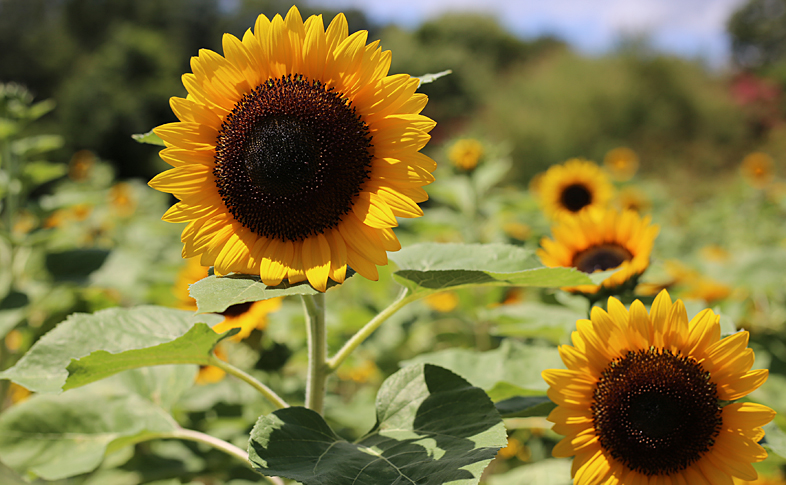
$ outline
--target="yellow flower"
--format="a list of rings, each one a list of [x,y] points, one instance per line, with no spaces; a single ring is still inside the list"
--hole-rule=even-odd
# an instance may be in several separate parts
[[[527,240],[530,236],[532,231],[530,226],[526,224],[518,222],[512,221],[504,224],[502,228],[505,233],[512,238],[522,241]]]
[[[748,184],[755,188],[761,189],[767,186],[774,179],[774,161],[770,155],[762,152],[754,152],[749,154],[744,158],[740,167],[741,172]]]
[[[184,258],[200,255],[202,266],[213,265],[216,275],[236,273],[258,274],[266,285],[307,281],[315,288],[324,292],[328,279],[343,283],[348,265],[367,279],[378,280],[377,266],[387,264],[387,252],[401,249],[393,230],[399,217],[417,217],[423,214],[417,203],[428,199],[422,187],[432,182],[435,162],[421,152],[435,123],[421,114],[428,97],[415,92],[420,81],[406,74],[388,75],[391,53],[380,49],[378,40],[366,45],[367,31],[349,34],[344,14],[337,15],[325,31],[322,16],[312,16],[304,22],[294,6],[284,18],[258,16],[253,32],[248,30],[241,41],[226,33],[223,39],[224,56],[205,49],[190,61],[193,72],[182,76],[188,98],[171,98],[171,106],[180,121],[158,127],[154,131],[167,144],[160,156],[174,167],[148,182],[155,189],[173,194],[180,200],[163,216],[164,221],[189,223],[182,233]]]
[[[729,260],[730,254],[727,250],[722,247],[717,245],[712,244],[704,246],[700,249],[700,253],[703,258],[708,261],[717,262],[723,262]]]
[[[184,267],[178,272],[175,283],[172,291],[176,299],[176,307],[180,309],[196,311],[197,307],[195,299],[190,296],[189,291],[189,286],[194,283],[208,276],[208,267],[200,265],[200,258],[188,258]]]
[[[687,299],[703,300],[705,303],[710,304],[726,299],[732,294],[732,288],[728,285],[704,276],[700,276],[686,282],[686,285],[680,295]]]
[[[611,175],[612,179],[616,181],[622,182],[630,180],[635,174],[639,167],[639,159],[636,153],[628,147],[618,147],[607,152],[604,158],[604,166]]]
[[[71,179],[78,182],[84,181],[88,179],[95,162],[96,157],[90,150],[80,150],[73,155],[69,163],[68,174]]]
[[[225,377],[226,372],[218,367],[209,365],[204,365],[199,367],[197,375],[195,379],[196,384],[203,385],[214,383],[221,381]],[[225,361],[227,360],[227,354],[220,342],[215,348],[214,351],[215,356],[219,359]]]
[[[588,207],[605,207],[611,199],[613,194],[613,188],[608,178],[595,163],[580,159],[571,159],[563,164],[553,166],[546,171],[537,183],[537,193],[542,207],[547,216],[557,219],[565,215],[573,215]]]
[[[432,294],[424,298],[424,302],[427,306],[436,311],[446,313],[452,311],[458,306],[459,300],[458,295],[452,291],[445,291]]]
[[[8,393],[10,399],[13,404],[17,404],[26,401],[32,394],[32,392],[26,388],[22,386],[12,382],[9,386]]]
[[[508,438],[508,445],[504,448],[500,449],[497,456],[504,459],[509,459],[515,457],[524,462],[531,460],[531,451],[527,445],[523,443],[518,439],[512,436]]]
[[[277,311],[281,306],[283,297],[269,299],[230,306],[226,311],[221,314],[225,317],[224,321],[213,327],[213,330],[219,333],[225,332],[233,328],[240,328],[240,332],[233,336],[232,340],[238,341],[248,337],[254,329],[262,330],[266,328],[267,324],[267,315],[272,312]]]
[[[651,207],[651,203],[648,197],[639,189],[635,187],[623,187],[620,191],[617,197],[617,205],[623,210],[632,210],[641,213],[649,211]]]
[[[448,153],[448,157],[456,167],[466,171],[471,171],[476,167],[484,152],[483,146],[477,139],[460,139],[452,145]]]
[[[119,182],[110,188],[108,192],[108,199],[110,207],[114,213],[121,217],[129,217],[136,211],[137,201],[132,187],[130,184],[123,182]]]
[[[572,472],[575,485],[670,484],[726,485],[732,477],[755,481],[757,473],[750,463],[765,460],[767,453],[757,442],[765,435],[761,427],[773,419],[775,412],[766,406],[748,402],[727,404],[748,394],[765,382],[768,370],[750,370],[754,360],[753,350],[747,348],[749,333],[742,331],[721,340],[719,318],[708,308],[689,321],[683,303],[679,300],[673,303],[668,293],[664,290],[656,298],[649,313],[638,299],[627,310],[615,297],[608,300],[608,312],[593,306],[590,320],[579,320],[570,345],[562,345],[558,350],[568,370],[548,369],[541,374],[549,385],[548,397],[558,405],[549,415],[554,431],[565,436],[552,450],[555,457],[574,457]]]
[[[600,287],[613,288],[623,285],[642,274],[648,267],[654,241],[659,231],[659,226],[651,223],[651,217],[641,218],[638,214],[632,211],[621,212],[595,208],[581,212],[577,216],[563,218],[559,224],[551,229],[554,240],[544,237],[541,241],[541,247],[537,253],[544,265],[550,267],[574,267],[588,274],[620,268],[600,285],[586,285],[564,288],[569,291],[576,291],[589,294],[598,292]]]
[[[374,362],[370,360],[366,360],[358,365],[342,366],[337,371],[337,377],[342,380],[348,381],[352,381],[356,383],[361,384],[371,381],[380,375],[380,370]]]

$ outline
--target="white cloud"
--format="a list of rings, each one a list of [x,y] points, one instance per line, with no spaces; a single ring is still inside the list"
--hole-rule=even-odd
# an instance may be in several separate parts
[[[746,0],[351,0],[312,0],[311,4],[343,8],[354,7],[365,11],[373,21],[384,23],[392,22],[411,27],[449,11],[471,11],[493,14],[511,30],[522,36],[535,36],[545,33],[552,33],[564,38],[585,52],[600,52],[612,48],[621,35],[643,33],[649,36],[656,47],[683,55],[704,57],[717,64],[727,57],[728,41],[725,32],[726,19]]]

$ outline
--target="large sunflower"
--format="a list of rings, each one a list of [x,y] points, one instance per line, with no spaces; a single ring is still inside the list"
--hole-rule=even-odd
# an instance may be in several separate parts
[[[613,197],[613,187],[606,174],[593,162],[581,159],[571,159],[563,164],[550,167],[539,179],[537,185],[537,194],[544,212],[553,219],[558,219],[565,215],[573,215],[588,207],[605,207]]]
[[[325,291],[328,278],[340,283],[345,279],[347,265],[368,279],[378,279],[377,266],[387,264],[387,252],[401,248],[391,228],[397,225],[396,217],[417,217],[423,214],[417,203],[428,199],[422,187],[433,180],[434,161],[420,153],[435,122],[419,114],[426,104],[426,95],[415,93],[420,81],[405,74],[387,76],[392,55],[378,47],[379,41],[366,45],[367,31],[349,34],[345,17],[339,13],[325,31],[322,16],[312,16],[304,22],[294,6],[285,18],[258,16],[253,32],[249,29],[241,40],[227,33],[223,39],[224,56],[205,49],[190,61],[193,72],[182,77],[189,96],[171,99],[171,107],[180,120],[154,129],[166,145],[160,156],[174,167],[151,180],[152,188],[175,195],[179,200],[162,218],[167,221],[189,223],[182,233],[183,257],[200,255],[203,266],[213,265],[218,276],[232,272],[258,274],[266,285],[307,281],[318,290]]]
[[[586,273],[610,270],[616,268],[620,268],[600,285],[583,285],[564,289],[590,294],[599,292],[600,287],[615,288],[625,284],[644,272],[649,265],[650,257],[654,241],[659,231],[659,226],[652,224],[649,216],[642,218],[634,211],[619,212],[613,209],[591,208],[572,217],[564,217],[552,230],[553,239],[543,238],[537,253],[544,265],[550,267],[574,267]]]
[[[594,306],[590,320],[579,320],[570,345],[560,346],[559,351],[567,370],[545,370],[542,375],[549,385],[548,396],[558,405],[547,418],[554,423],[553,431],[566,436],[552,450],[555,457],[574,457],[572,471],[575,485],[664,484],[709,485],[732,484],[731,476],[754,481],[758,474],[750,464],[766,459],[767,453],[757,442],[765,435],[761,427],[770,421],[776,413],[768,407],[752,403],[731,403],[758,388],[767,378],[768,370],[750,370],[754,360],[753,350],[746,348],[749,335],[744,330],[721,340],[719,318],[708,308],[689,320],[682,301],[673,302],[665,290],[656,297],[649,313],[639,300],[634,301],[629,311],[615,298],[608,299],[608,312]]]

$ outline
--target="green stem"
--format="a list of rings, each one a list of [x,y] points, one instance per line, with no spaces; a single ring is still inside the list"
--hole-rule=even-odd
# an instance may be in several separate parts
[[[326,364],[327,354],[327,334],[325,320],[325,297],[323,293],[313,295],[302,295],[307,324],[308,355],[309,355],[306,389],[306,407],[322,414],[324,405],[327,378],[330,372]]]
[[[197,442],[209,445],[213,448],[223,452],[238,459],[251,469],[256,471],[249,459],[246,451],[230,443],[201,432],[180,428],[171,432],[165,433],[157,433],[149,437],[152,439],[178,439]],[[268,481],[274,485],[284,485],[284,481],[281,478],[264,476]]]
[[[244,381],[249,384],[262,394],[267,399],[279,409],[286,408],[290,405],[280,397],[272,390],[264,384],[259,381],[252,376],[238,368],[218,358],[214,355],[209,356],[209,364],[219,368],[232,375]]]
[[[334,356],[327,361],[327,367],[331,372],[336,370],[356,348],[362,344],[381,324],[396,312],[406,305],[424,296],[411,294],[406,288],[403,288],[396,300],[371,320],[354,335],[346,343]]]

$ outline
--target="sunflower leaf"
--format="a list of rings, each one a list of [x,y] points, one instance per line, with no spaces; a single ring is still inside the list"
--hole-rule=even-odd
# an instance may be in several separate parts
[[[593,284],[592,280],[585,274],[573,268],[547,268],[542,266],[535,257],[533,252],[516,246],[504,244],[457,244],[423,243],[408,247],[389,256],[400,268],[394,274],[395,279],[414,293],[432,292],[459,287],[472,286],[518,286],[557,287]]]
[[[765,440],[763,444],[771,451],[782,458],[786,458],[786,433],[773,421],[764,426],[763,429],[765,432]]]
[[[161,146],[166,146],[162,139],[151,130],[150,132],[139,134],[131,134],[132,138],[139,143],[146,144]]]
[[[183,335],[174,340],[150,347],[129,350],[118,353],[111,353],[104,350],[97,350],[84,357],[72,359],[67,368],[69,375],[64,385],[63,390],[79,387],[110,376],[119,372],[140,367],[171,364],[187,364],[208,365],[211,352],[218,342],[239,332],[238,327],[222,334],[217,333],[204,323],[198,323]]]
[[[96,351],[118,354],[131,350],[144,349],[176,340],[188,333],[197,321],[211,326],[221,322],[222,317],[218,315],[206,315],[194,316],[192,312],[153,306],[141,306],[132,309],[112,308],[89,314],[76,313],[70,316],[36,342],[30,350],[12,367],[0,373],[0,379],[9,379],[35,392],[44,393],[60,393],[69,377],[68,367],[73,359],[80,359]],[[87,361],[96,363],[97,356]],[[100,358],[109,358],[105,354]]]
[[[173,432],[178,424],[162,409],[138,395],[98,392],[92,389],[82,389],[75,391],[69,391],[60,396],[38,395],[5,411],[0,416],[0,460],[21,474],[30,472],[48,480],[56,480],[92,471],[99,466],[107,452],[153,437],[157,433]]]
[[[448,69],[437,73],[432,73],[426,74],[416,77],[419,81],[419,86],[433,82],[438,79],[442,77],[446,76],[452,73],[452,70]]]
[[[417,365],[400,370],[384,382],[376,398],[377,423],[369,433],[354,443],[347,442],[336,435],[319,414],[305,408],[296,407],[279,410],[260,418],[252,431],[249,446],[249,459],[262,473],[294,479],[306,485],[376,485],[384,483],[478,484],[482,472],[506,441],[504,426],[495,408],[484,392],[448,370],[433,365]]]
[[[220,313],[233,305],[249,302],[259,301],[282,296],[297,295],[312,295],[320,293],[307,282],[292,284],[285,282],[275,286],[268,286],[261,282],[258,276],[243,274],[232,274],[220,277],[211,275],[189,286],[189,294],[196,300],[199,313]],[[340,285],[332,280],[328,280],[327,289]],[[346,278],[353,276],[355,272],[348,268]]]

